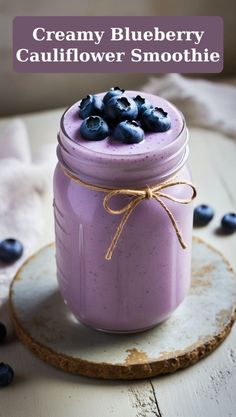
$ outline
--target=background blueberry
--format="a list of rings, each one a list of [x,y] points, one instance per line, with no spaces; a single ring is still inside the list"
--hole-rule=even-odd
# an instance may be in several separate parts
[[[0,387],[4,387],[8,385],[12,382],[14,375],[13,369],[7,364],[3,363],[0,363]]]
[[[208,224],[212,219],[214,216],[214,211],[212,207],[205,204],[204,204],[197,206],[194,210],[194,214],[193,218],[194,226],[204,226]]]
[[[236,231],[236,214],[234,213],[228,213],[223,216],[221,221],[221,225],[224,231],[228,233],[232,233]]]
[[[7,334],[7,332],[6,328],[4,324],[0,322],[0,343],[3,342],[3,341],[5,338]]]
[[[87,97],[83,98],[80,103],[79,108],[79,115],[83,120],[91,115],[98,115],[102,114],[102,113],[104,106],[102,99],[100,97],[93,95],[87,95]]]
[[[138,109],[136,104],[134,100],[130,98],[123,96],[121,97],[115,97],[111,98],[104,108],[104,113],[106,118],[112,120],[110,121],[115,121],[118,123],[123,120],[133,120],[137,117],[138,113]]]
[[[23,246],[21,242],[15,239],[11,238],[1,241],[0,244],[0,261],[6,263],[12,263],[18,260],[22,256],[23,252]]]
[[[153,132],[164,132],[170,129],[171,125],[171,123],[170,119],[168,115],[163,109],[156,107],[154,108],[150,108],[143,112],[141,116],[142,122],[144,129]]]
[[[108,136],[109,132],[109,128],[106,122],[99,116],[89,116],[89,117],[85,119],[82,123],[80,127],[80,133],[83,138],[87,140],[97,141],[105,139]]]
[[[119,123],[116,127],[113,133],[113,137],[118,141],[129,144],[137,143],[141,142],[144,138],[144,132],[143,130],[136,121],[127,121],[127,120]]]
[[[126,90],[121,89],[118,87],[113,87],[104,95],[103,99],[103,103],[106,104],[107,104],[109,100],[113,97],[117,96],[121,96],[124,92]]]
[[[138,108],[138,116],[140,117],[142,113],[148,109],[152,108],[152,106],[150,102],[143,97],[139,95],[137,95],[137,96],[133,98]]]

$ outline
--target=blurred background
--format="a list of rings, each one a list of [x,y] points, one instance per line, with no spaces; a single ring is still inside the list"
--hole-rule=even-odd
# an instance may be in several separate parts
[[[172,15],[219,15],[223,17],[225,28],[225,64],[223,73],[216,76],[220,78],[231,77],[236,74],[235,41],[236,37],[235,18],[236,5],[235,0],[228,0],[224,3],[220,0],[200,0],[196,1],[174,0],[132,0],[124,1],[101,0],[97,2],[93,0],[70,0],[66,2],[62,0],[53,1],[43,0],[39,2],[28,0],[0,0],[0,92],[1,96],[0,111],[0,117],[56,108],[67,106],[90,91],[91,93],[108,89],[113,85],[120,85],[124,88],[135,89],[144,84],[150,76],[146,74],[16,74],[12,68],[12,19],[18,15],[129,15],[153,16]],[[208,78],[215,78],[215,75],[208,75]]]

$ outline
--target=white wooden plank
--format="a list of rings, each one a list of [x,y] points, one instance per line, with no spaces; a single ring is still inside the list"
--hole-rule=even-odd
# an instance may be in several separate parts
[[[190,160],[193,173],[194,181],[197,187],[198,196],[194,204],[205,203],[212,205],[215,210],[215,216],[211,223],[206,227],[194,229],[194,234],[203,238],[221,251],[228,259],[236,271],[236,259],[235,255],[236,247],[236,234],[225,236],[220,234],[218,229],[223,214],[233,211],[236,212],[236,176],[235,172],[236,152],[236,142],[231,138],[224,137],[216,132],[208,131],[201,129],[191,129],[190,140],[191,152],[191,156]]]
[[[5,345],[1,350],[1,360],[11,363],[15,371],[15,377],[14,382],[11,386],[0,391],[0,417],[30,417],[33,415],[36,417],[53,417],[51,416],[64,417],[67,415],[71,417],[109,416],[112,409],[114,417],[119,416],[119,405],[125,401],[130,417],[136,416],[132,406],[128,400],[128,386],[120,383],[96,380],[70,375],[54,368],[42,362],[36,358],[17,341],[13,340],[11,344]]]
[[[192,367],[169,376],[158,379],[153,379],[153,384],[155,388],[157,398],[159,399],[159,407],[163,412],[163,416],[174,417],[198,417],[202,416],[213,417],[226,417],[235,416],[236,408],[236,399],[235,395],[236,379],[235,346],[236,335],[234,330],[234,334],[227,341],[208,357]]]

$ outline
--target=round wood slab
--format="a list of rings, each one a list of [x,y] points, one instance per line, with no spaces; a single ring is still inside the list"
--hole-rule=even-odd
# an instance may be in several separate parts
[[[10,292],[10,305],[14,326],[19,339],[30,349],[43,360],[66,371],[91,377],[113,379],[129,379],[148,378],[156,375],[173,372],[193,364],[214,350],[225,338],[229,333],[235,319],[235,311],[236,289],[235,277],[231,267],[221,254],[201,240],[193,238],[192,284],[188,296],[168,320],[153,329],[140,333],[126,335],[110,334],[100,332],[87,327],[77,322],[64,303],[58,291],[54,250],[54,245],[47,246],[38,252],[26,262],[16,276],[12,284]]]

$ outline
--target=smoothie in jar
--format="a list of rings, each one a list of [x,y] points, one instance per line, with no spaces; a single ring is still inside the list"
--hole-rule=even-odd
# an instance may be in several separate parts
[[[166,131],[154,132],[144,125],[144,137],[139,141],[129,143],[119,140],[123,131],[114,132],[118,123],[114,118],[108,126],[109,132],[103,139],[88,140],[81,135],[81,126],[84,121],[79,114],[79,106],[82,102],[77,102],[66,111],[61,120],[61,127],[58,137],[58,163],[54,178],[54,198],[57,272],[60,291],[66,303],[78,320],[96,329],[114,332],[134,332],[150,328],[164,320],[172,313],[184,298],[189,288],[190,279],[193,204],[182,204],[181,200],[191,200],[192,190],[188,184],[191,180],[189,171],[186,164],[188,156],[188,134],[183,116],[172,104],[159,97],[134,91],[126,91],[124,96],[130,99],[139,96],[154,108],[162,109],[163,114],[168,114],[170,125]],[[130,214],[107,260],[106,255],[123,217],[128,212],[112,213],[104,209],[104,198],[108,193],[96,189],[96,186],[114,190],[138,190],[149,189],[160,184],[167,184],[159,192],[157,200],[150,192],[135,207]],[[111,210],[121,210],[136,198],[135,195],[122,192],[108,200]],[[143,127],[142,117],[136,115],[137,125]],[[179,237],[167,211],[171,213],[172,218],[180,233]],[[186,248],[181,247],[180,238],[185,242]],[[96,95],[102,100],[105,93]],[[103,108],[101,112],[102,117],[106,118]],[[95,190],[85,185],[95,185]],[[173,184],[168,186],[168,180]]]

